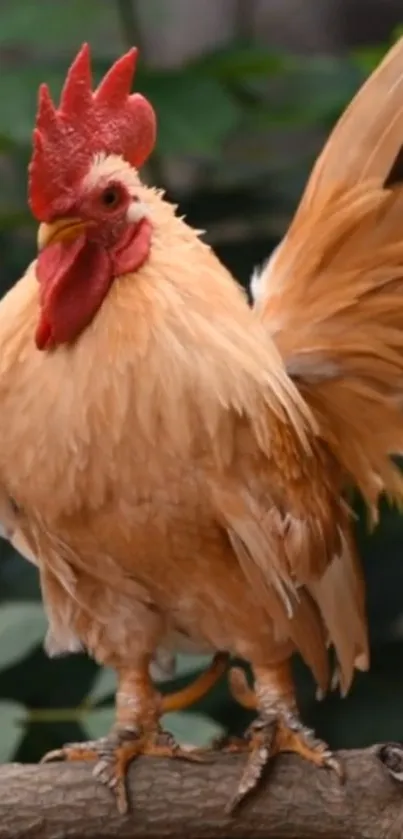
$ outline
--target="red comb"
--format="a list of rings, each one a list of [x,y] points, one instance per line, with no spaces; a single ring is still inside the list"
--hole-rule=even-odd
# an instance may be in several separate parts
[[[137,51],[134,47],[119,59],[110,69],[94,93],[92,89],[89,45],[84,44],[68,71],[58,110],[53,104],[47,85],[41,85],[40,89],[32,156],[29,168],[29,198],[31,209],[38,220],[45,221],[67,210],[74,200],[74,187],[87,172],[95,153],[117,154],[123,156],[126,161],[137,168],[143,164],[155,146],[156,122],[153,108],[141,94],[129,94],[135,70]]]

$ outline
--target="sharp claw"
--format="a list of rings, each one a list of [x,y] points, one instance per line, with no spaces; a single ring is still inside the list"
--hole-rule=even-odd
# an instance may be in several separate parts
[[[341,783],[345,783],[346,779],[346,775],[345,768],[340,761],[333,757],[330,753],[326,760],[326,767],[333,771],[334,771]]]
[[[93,776],[97,778],[101,776],[104,772],[107,769],[108,765],[107,761],[104,759],[100,759],[96,764],[93,770]]]
[[[132,730],[118,732],[114,731],[109,738],[103,738],[98,741],[68,744],[62,748],[49,752],[42,758],[41,763],[61,760],[88,761],[97,760],[93,769],[93,776],[100,782],[109,788],[114,794],[118,811],[122,816],[128,812],[129,805],[126,787],[126,771],[129,763],[141,754],[147,754],[159,757],[174,757],[190,762],[208,762],[208,754],[194,748],[181,748],[177,746],[173,737],[158,731],[148,735]]]
[[[253,790],[257,785],[269,760],[271,755],[269,746],[262,746],[253,752],[242,777],[236,793],[225,808],[226,815],[232,815],[236,809],[249,792]]]
[[[40,761],[40,763],[50,762],[59,760],[72,761],[92,761],[97,759],[97,746],[92,742],[90,743],[79,743],[69,744],[59,749],[51,751],[45,754]]]
[[[123,816],[127,815],[129,808],[129,804],[127,795],[125,789],[121,789],[120,786],[116,786],[114,792],[116,797],[117,807],[119,814]]]
[[[56,749],[47,753],[40,759],[39,763],[42,764],[49,762],[60,760],[64,760],[66,756],[64,750],[65,749]]]
[[[312,762],[317,766],[333,770],[341,781],[345,781],[345,773],[342,764],[334,756],[327,746],[315,737],[313,732],[304,727],[296,714],[290,712],[285,719],[281,714],[274,714],[270,719],[258,718],[252,725],[248,731],[242,745],[238,742],[225,744],[224,751],[240,752],[249,750],[249,758],[237,790],[225,809],[226,814],[232,814],[245,797],[257,786],[270,759],[281,752],[293,752]]]
[[[107,785],[109,784],[110,774],[110,766],[106,760],[101,758],[96,764],[93,770],[93,776],[101,782]]]
[[[240,781],[237,791],[227,806],[225,811],[227,815],[231,815],[244,799],[257,785],[272,755],[276,731],[276,722],[272,721],[267,723],[264,727],[258,727],[248,743],[251,753]]]

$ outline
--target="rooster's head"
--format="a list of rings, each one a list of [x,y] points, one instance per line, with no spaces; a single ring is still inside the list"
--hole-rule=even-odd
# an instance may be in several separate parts
[[[36,342],[39,349],[45,349],[73,341],[91,321],[100,307],[114,279],[122,274],[136,271],[148,257],[151,240],[151,225],[139,196],[140,185],[137,170],[149,156],[155,143],[156,123],[154,112],[147,100],[138,94],[130,94],[138,51],[132,49],[112,66],[96,90],[92,91],[89,47],[84,45],[69,70],[61,96],[59,108],[55,108],[46,85],[40,87],[32,158],[29,171],[29,198],[32,211],[39,222],[37,274],[40,287],[40,317],[36,333]]]

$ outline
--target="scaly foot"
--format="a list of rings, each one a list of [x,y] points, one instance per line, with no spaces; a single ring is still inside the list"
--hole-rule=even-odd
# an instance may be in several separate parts
[[[119,812],[123,815],[128,812],[128,800],[125,781],[129,764],[137,757],[141,755],[148,755],[158,757],[170,757],[199,762],[203,761],[203,755],[197,750],[188,750],[181,749],[170,734],[158,729],[153,732],[142,733],[140,729],[126,728],[113,730],[107,737],[92,741],[66,744],[63,748],[49,752],[43,757],[41,762],[49,762],[55,760],[78,761],[97,761],[93,771],[94,776],[114,792]]]
[[[125,781],[128,767],[131,761],[142,754],[158,757],[171,757],[199,763],[208,759],[207,750],[180,748],[171,734],[164,732],[156,723],[143,727],[121,722],[107,737],[94,741],[66,744],[63,748],[52,751],[45,755],[41,762],[57,760],[78,761],[97,761],[94,770],[94,775],[115,792],[119,813],[125,814],[128,810],[128,802]],[[208,668],[189,685],[176,692],[158,697],[159,715],[169,712],[182,710],[206,694],[226,670],[229,658],[228,653],[217,653]],[[145,672],[129,671],[126,675],[125,688],[120,678],[121,692],[125,699],[122,712],[127,713],[126,693],[130,697],[140,690],[143,684],[148,685],[148,667]]]
[[[240,803],[257,785],[270,759],[282,752],[294,752],[318,767],[323,767],[335,771],[339,779],[344,781],[344,771],[340,763],[332,753],[326,743],[316,738],[315,733],[303,725],[296,710],[290,710],[280,703],[264,713],[260,712],[257,720],[253,722],[243,739],[232,739],[220,744],[222,750],[232,752],[249,752],[247,764],[236,792],[225,810],[231,814]],[[247,686],[243,672],[234,668],[230,674],[230,683],[233,695],[243,706],[251,709],[256,707],[257,702],[255,693]]]

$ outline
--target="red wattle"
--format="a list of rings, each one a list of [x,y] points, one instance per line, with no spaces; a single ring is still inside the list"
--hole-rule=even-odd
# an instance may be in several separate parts
[[[35,334],[35,341],[36,347],[40,350],[49,349],[52,343],[52,332],[51,327],[42,311],[40,317]]]
[[[73,341],[91,321],[102,303],[113,280],[112,264],[107,251],[99,245],[89,241],[82,235],[72,242],[56,242],[47,247],[39,254],[37,266],[37,275],[40,286],[40,300],[43,324],[47,323],[51,334],[52,342],[59,344]],[[47,330],[39,325],[39,338]]]
[[[137,270],[147,260],[151,245],[152,225],[145,219],[137,225],[128,227],[115,248],[107,249],[104,245],[88,240],[84,233],[73,240],[67,240],[51,243],[40,252],[37,261],[37,276],[40,288],[39,296],[41,312],[35,338],[38,349],[45,350],[63,343],[71,343],[90,324],[100,307],[113,281],[120,276]]]
[[[115,277],[120,276],[139,269],[146,260],[150,251],[152,231],[152,226],[150,221],[146,217],[134,229],[129,227],[112,253],[112,258]]]

